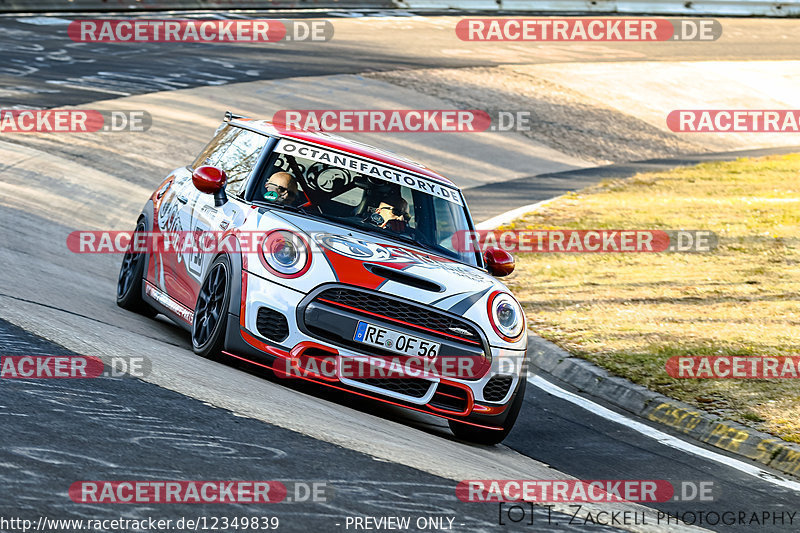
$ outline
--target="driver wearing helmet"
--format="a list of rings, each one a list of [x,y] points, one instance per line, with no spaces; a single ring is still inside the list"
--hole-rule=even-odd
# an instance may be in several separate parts
[[[264,198],[268,201],[283,204],[292,204],[297,197],[298,189],[297,182],[293,176],[287,172],[281,171],[271,175],[265,186]]]
[[[400,195],[384,198],[374,210],[370,218],[371,222],[380,227],[389,229],[396,232],[403,232],[407,230],[408,226],[407,222],[410,217],[408,213],[408,202]]]

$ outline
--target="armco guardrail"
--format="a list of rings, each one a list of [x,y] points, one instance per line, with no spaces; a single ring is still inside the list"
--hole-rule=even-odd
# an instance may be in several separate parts
[[[573,13],[578,14],[597,13],[672,15],[753,16],[779,17],[786,16],[800,16],[800,1],[780,2],[764,0],[710,0],[698,1],[676,0],[556,0],[548,1],[526,0],[0,0],[0,12],[85,11],[122,11],[145,10],[246,9],[268,10],[273,9],[407,9],[430,11],[461,10],[475,10],[544,13]]]
[[[450,9],[550,13],[602,13],[675,15],[754,16],[800,16],[800,2],[779,2],[763,0],[708,0],[704,1],[664,0],[649,1],[603,0],[586,1],[580,0],[555,0],[551,1],[519,0],[395,0],[398,7],[419,10],[446,10]]]

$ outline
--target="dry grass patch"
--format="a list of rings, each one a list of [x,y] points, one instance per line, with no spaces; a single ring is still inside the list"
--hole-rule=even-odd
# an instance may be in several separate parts
[[[697,229],[714,231],[719,236],[719,248],[709,254],[518,254],[517,270],[507,281],[525,307],[532,330],[569,351],[654,390],[791,441],[800,442],[800,380],[679,380],[668,377],[663,366],[669,357],[680,355],[800,355],[800,154],[706,164],[608,182],[561,198],[510,226],[519,229]]]

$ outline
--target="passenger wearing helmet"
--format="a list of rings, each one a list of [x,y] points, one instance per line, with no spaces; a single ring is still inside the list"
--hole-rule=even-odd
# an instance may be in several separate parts
[[[402,196],[397,195],[388,197],[381,201],[371,214],[370,221],[374,224],[382,228],[386,228],[396,232],[405,232],[408,228],[407,222],[410,217],[408,213],[408,202]]]
[[[292,204],[297,197],[298,187],[296,180],[290,173],[281,171],[271,175],[265,186],[264,198],[268,201],[283,204]]]

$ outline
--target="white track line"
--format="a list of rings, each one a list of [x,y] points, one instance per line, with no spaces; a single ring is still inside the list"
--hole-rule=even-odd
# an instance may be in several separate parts
[[[659,443],[678,450],[720,463],[765,481],[784,488],[800,492],[800,483],[779,477],[748,463],[719,454],[694,445],[613,411],[578,395],[565,390],[553,384],[538,376],[528,377],[528,382],[550,394],[570,402],[608,420],[625,426],[659,442]]]

